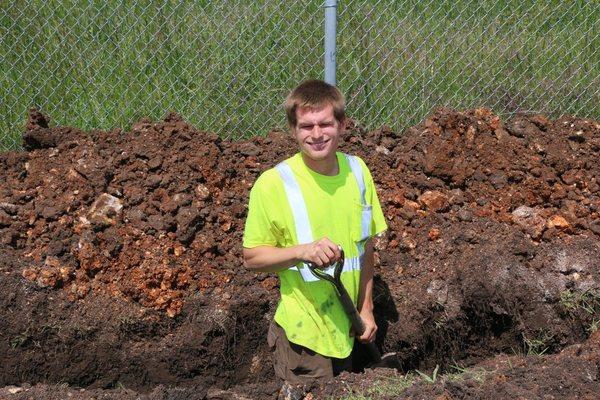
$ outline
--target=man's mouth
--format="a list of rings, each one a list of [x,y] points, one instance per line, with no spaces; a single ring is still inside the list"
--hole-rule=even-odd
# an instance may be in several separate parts
[[[316,142],[307,142],[308,145],[312,147],[320,148],[324,147],[328,142],[329,144],[330,139],[326,139],[328,140],[324,140]]]

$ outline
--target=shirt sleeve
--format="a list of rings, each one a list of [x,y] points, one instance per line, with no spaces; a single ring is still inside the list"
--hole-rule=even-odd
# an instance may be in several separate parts
[[[371,174],[368,168],[362,159],[361,160],[363,165],[364,177],[365,180],[366,200],[372,207],[371,236],[376,236],[387,230],[388,228],[379,200],[374,182]]]
[[[278,213],[275,199],[273,195],[275,188],[271,179],[264,174],[258,178],[250,192],[248,209],[243,238],[243,247],[247,248],[251,248],[264,245],[273,246],[278,246],[281,242],[282,233],[275,223],[275,218]]]

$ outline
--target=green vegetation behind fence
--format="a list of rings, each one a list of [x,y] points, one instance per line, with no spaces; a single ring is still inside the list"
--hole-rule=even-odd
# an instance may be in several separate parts
[[[106,129],[118,126],[126,128],[143,115],[160,120],[168,111],[176,111],[197,127],[231,137],[246,137],[284,126],[282,104],[287,91],[304,78],[323,76],[323,2],[243,1],[50,1],[28,0],[3,3],[0,7],[0,149],[17,149],[28,108],[37,107],[50,116],[54,124]],[[385,124],[399,130],[417,122],[439,105],[461,109],[486,105],[504,116],[517,111],[541,112],[554,117],[565,113],[594,118],[600,117],[600,1],[590,1],[386,1],[350,1],[339,1],[338,38],[338,84],[348,97],[349,114],[371,128]]]

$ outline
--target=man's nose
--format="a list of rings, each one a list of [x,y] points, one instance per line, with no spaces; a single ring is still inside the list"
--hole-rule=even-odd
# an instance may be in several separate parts
[[[312,136],[317,138],[322,136],[323,135],[323,131],[321,127],[318,125],[314,125],[313,129],[312,130]]]

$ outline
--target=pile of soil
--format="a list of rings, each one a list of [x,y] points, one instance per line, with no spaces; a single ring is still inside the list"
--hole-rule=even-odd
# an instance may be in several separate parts
[[[0,154],[0,309],[5,328],[0,333],[0,387],[12,398],[90,397],[133,398],[141,393],[148,398],[275,398],[277,389],[264,336],[278,298],[276,276],[244,271],[241,259],[241,242],[249,190],[258,175],[298,149],[288,134],[275,131],[266,136],[232,142],[193,128],[174,113],[159,122],[142,119],[128,133],[120,130],[84,132],[70,127],[50,127],[48,118],[32,109],[24,138],[25,151]],[[397,351],[404,372],[417,370],[450,374],[456,366],[472,372],[483,367],[490,378],[477,385],[459,384],[444,379],[432,384],[418,380],[404,393],[409,398],[423,389],[440,398],[500,398],[513,397],[538,398],[564,378],[563,393],[571,397],[600,392],[600,355],[596,334],[600,320],[600,123],[567,117],[552,121],[540,115],[517,115],[505,124],[487,108],[460,112],[442,108],[401,135],[384,128],[370,132],[351,125],[340,150],[361,156],[372,171],[389,227],[387,234],[376,239],[375,303],[378,326],[377,343],[384,352]],[[394,377],[395,371],[345,375],[325,388],[311,388],[315,394],[341,396],[345,390],[362,390],[375,373]],[[366,355],[356,346],[357,371],[369,363]],[[57,382],[87,389],[56,387]],[[535,385],[522,387],[536,373]]]

